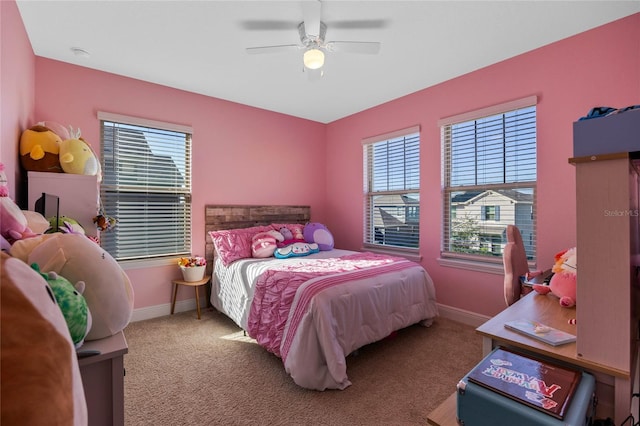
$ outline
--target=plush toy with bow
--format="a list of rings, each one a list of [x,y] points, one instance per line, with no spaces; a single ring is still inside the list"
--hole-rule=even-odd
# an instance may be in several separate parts
[[[561,306],[569,308],[576,305],[577,297],[577,249],[574,247],[561,251],[555,255],[555,263],[552,269],[553,275],[548,285],[538,284],[533,286],[534,290],[541,294],[546,294],[551,293],[559,298],[559,302]]]

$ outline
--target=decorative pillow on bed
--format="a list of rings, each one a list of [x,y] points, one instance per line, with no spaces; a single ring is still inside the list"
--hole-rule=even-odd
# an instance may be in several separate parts
[[[283,259],[293,257],[297,257],[306,256],[320,251],[318,245],[314,243],[309,243],[298,242],[291,244],[284,247],[279,247],[275,250],[274,255],[276,258]]]
[[[315,243],[319,246],[320,250],[325,251],[332,250],[334,246],[334,240],[332,235],[325,225],[318,223],[307,223],[304,228],[304,237],[305,241],[311,243]]]
[[[273,256],[274,252],[277,247],[277,241],[281,241],[283,238],[280,232],[273,230],[264,232],[260,232],[253,236],[251,248],[253,257],[256,258],[265,258]]]
[[[252,257],[252,239],[254,235],[260,232],[270,231],[272,228],[268,226],[256,226],[256,227],[237,229],[216,231],[210,231],[209,234],[214,244],[217,253],[225,266],[227,266],[234,261],[241,259]]]

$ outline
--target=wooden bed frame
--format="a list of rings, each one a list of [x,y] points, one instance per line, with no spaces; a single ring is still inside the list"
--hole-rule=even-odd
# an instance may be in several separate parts
[[[207,260],[207,265],[206,272],[207,276],[211,275],[213,268],[215,252],[212,240],[209,234],[210,231],[245,228],[254,226],[267,225],[274,223],[296,223],[305,224],[310,221],[310,206],[276,205],[225,205],[209,204],[205,206],[205,256]]]

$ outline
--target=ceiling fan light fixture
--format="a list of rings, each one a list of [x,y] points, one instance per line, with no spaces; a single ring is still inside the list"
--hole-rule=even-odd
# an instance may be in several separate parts
[[[322,67],[324,63],[324,52],[316,47],[306,50],[303,56],[303,62],[305,67],[313,70],[318,69]]]

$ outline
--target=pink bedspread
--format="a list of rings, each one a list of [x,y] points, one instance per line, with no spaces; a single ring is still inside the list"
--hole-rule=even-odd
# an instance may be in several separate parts
[[[321,259],[305,259],[304,263],[284,265],[267,271],[260,275],[257,282],[248,320],[248,334],[268,350],[286,361],[292,338],[296,331],[301,319],[314,295],[327,288],[357,278],[364,278],[403,268],[410,266],[410,262],[405,259],[363,252],[337,258]],[[284,332],[298,288],[306,281],[327,275],[327,279],[317,280],[304,291],[296,302],[283,347],[282,344]]]
[[[310,259],[302,258],[298,261],[277,266],[262,273],[256,280],[246,328],[250,336],[271,352],[282,358],[286,370],[298,385],[311,389],[344,389],[351,384],[346,373],[346,356],[354,350],[388,336],[393,331],[418,323],[429,326],[437,314],[434,285],[427,273],[419,264],[400,258],[370,253],[355,253],[339,257]]]

